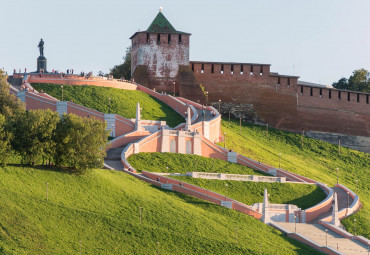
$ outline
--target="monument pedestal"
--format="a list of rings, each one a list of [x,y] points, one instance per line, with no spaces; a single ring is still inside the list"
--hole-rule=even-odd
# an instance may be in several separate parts
[[[37,72],[40,72],[47,73],[47,59],[43,56],[39,56],[37,60]]]

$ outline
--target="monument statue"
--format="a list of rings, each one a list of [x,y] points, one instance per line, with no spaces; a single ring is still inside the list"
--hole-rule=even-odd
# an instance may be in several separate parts
[[[45,56],[44,55],[44,43],[43,39],[41,39],[38,45],[40,53],[40,55],[37,59],[37,72],[40,73],[47,73],[47,60]]]
[[[42,38],[41,39],[38,46],[40,51],[40,56],[44,56],[44,42]]]

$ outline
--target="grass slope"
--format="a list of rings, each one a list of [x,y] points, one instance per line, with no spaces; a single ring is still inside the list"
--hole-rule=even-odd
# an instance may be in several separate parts
[[[303,140],[303,148],[301,144],[302,136],[298,134],[282,131],[270,128],[266,138],[266,129],[267,128],[243,122],[241,134],[239,128],[239,120],[232,120],[229,124],[227,119],[223,119],[222,124],[222,133],[226,133],[226,147],[248,157],[271,165],[277,167],[279,166],[279,159],[281,156],[281,167],[289,171],[300,174],[325,183],[333,187],[337,181],[336,168],[339,168],[339,182],[356,191],[356,184],[355,180],[359,180],[358,185],[358,191],[363,207],[360,211],[344,220],[342,222],[349,232],[354,233],[356,227],[356,233],[370,239],[370,194],[369,190],[370,184],[370,165],[369,154],[364,153],[341,147],[341,156],[338,155],[338,146],[332,145],[328,143],[305,137]],[[353,220],[356,219],[356,226]]]
[[[244,166],[217,159],[212,159],[203,157],[196,155],[191,155],[172,153],[137,153],[128,158],[129,163],[137,170],[141,171],[143,170],[151,172],[164,172],[175,173],[198,172],[228,173],[233,174],[258,175],[269,175]]]
[[[272,228],[253,218],[234,211],[174,192],[161,190],[121,172],[105,170],[93,170],[85,175],[79,176],[46,169],[14,166],[0,167],[0,254],[72,254],[80,251],[80,239],[82,254],[158,254],[219,254],[259,254],[261,243],[262,254],[318,254],[310,248],[294,240],[287,238]],[[139,206],[143,207],[142,223],[139,221]],[[48,201],[46,201],[46,182],[48,186]],[[236,226],[238,239],[236,244]]]
[[[170,177],[180,180],[220,193],[249,205],[259,202],[263,202],[263,195],[265,187],[270,195],[270,202],[275,203],[287,203],[294,204],[303,209],[308,208],[320,202],[326,197],[324,192],[315,185],[291,184],[273,183],[251,182],[227,181],[199,179],[188,177]],[[250,168],[240,165],[216,159],[210,159],[194,155],[190,155],[170,153],[139,153],[131,156],[128,160],[131,165],[137,170],[144,170],[154,172],[184,173],[193,171],[198,172],[231,173],[236,174],[259,175],[264,174]],[[227,191],[225,184],[228,184]]]
[[[72,86],[64,85],[63,90],[63,100],[68,101],[72,100],[76,103],[105,113],[115,113],[126,118],[136,118],[136,105],[138,101],[142,110],[142,119],[167,121],[167,124],[172,127],[184,122],[183,118],[171,108],[159,100],[143,92],[104,87],[88,86]],[[33,83],[32,85],[36,90],[40,91],[42,90],[48,94],[60,100],[61,100],[61,89],[60,85],[52,84],[45,84]],[[111,109],[109,109],[109,97],[111,99],[110,105]]]

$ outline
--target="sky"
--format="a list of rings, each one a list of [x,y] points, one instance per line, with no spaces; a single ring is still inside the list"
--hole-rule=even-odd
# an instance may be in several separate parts
[[[48,70],[65,71],[72,68],[77,72],[102,71],[107,74],[114,65],[122,63],[126,48],[131,44],[129,37],[139,30],[146,30],[162,6],[164,15],[177,30],[191,33],[190,48],[190,60],[195,61],[241,62],[271,64],[271,71],[282,74],[301,76],[300,80],[329,85],[343,77],[349,77],[354,70],[361,68],[370,69],[370,0],[364,0],[252,0],[183,0],[64,0],[0,0],[0,67],[11,73],[14,68],[30,71],[36,71],[36,62],[39,52],[37,45],[42,37],[45,42],[44,54],[48,61]]]

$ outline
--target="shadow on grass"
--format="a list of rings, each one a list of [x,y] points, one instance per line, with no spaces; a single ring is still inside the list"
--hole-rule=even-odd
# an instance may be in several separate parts
[[[73,168],[68,167],[64,167],[48,165],[37,165],[31,166],[33,165],[28,165],[22,164],[24,165],[18,164],[7,164],[7,166],[20,167],[25,168],[29,168],[39,170],[54,172],[63,173],[73,175],[83,175],[84,173],[84,172],[72,169]]]

